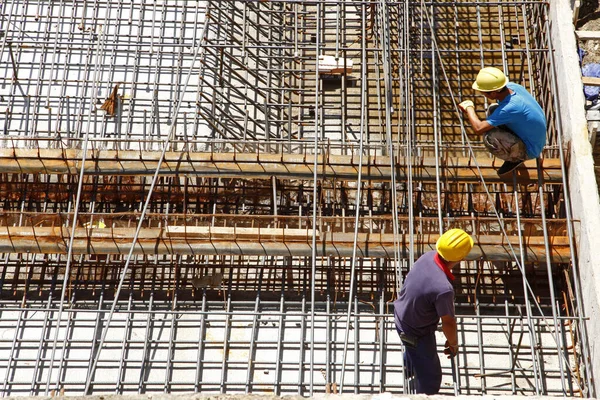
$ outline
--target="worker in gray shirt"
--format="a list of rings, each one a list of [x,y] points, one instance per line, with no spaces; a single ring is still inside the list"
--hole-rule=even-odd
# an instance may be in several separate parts
[[[442,322],[442,330],[446,338],[445,353],[453,357],[458,351],[457,324],[455,318],[453,280],[452,269],[456,267],[466,258],[473,246],[473,238],[462,229],[450,229],[439,238],[436,244],[436,250],[425,253],[417,260],[407,275],[398,298],[394,303],[395,326],[404,346],[405,376],[409,378],[414,377],[416,393],[423,393],[429,395],[438,394],[442,377],[440,361],[437,352],[435,334],[440,318]]]

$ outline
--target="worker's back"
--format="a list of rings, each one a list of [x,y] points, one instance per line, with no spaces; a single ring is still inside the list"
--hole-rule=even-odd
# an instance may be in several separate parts
[[[411,270],[407,275],[398,298],[394,303],[396,327],[398,331],[414,337],[421,337],[436,331],[440,316],[449,315],[454,316],[454,291],[448,276],[436,262],[436,251],[430,251],[422,256],[416,261]]]
[[[488,123],[496,127],[503,125],[510,129],[513,132],[525,143],[528,157],[533,158],[538,157],[546,143],[546,119],[543,110],[530,93],[522,86],[511,82],[506,86],[513,92],[503,100],[498,103],[499,105],[487,119]]]

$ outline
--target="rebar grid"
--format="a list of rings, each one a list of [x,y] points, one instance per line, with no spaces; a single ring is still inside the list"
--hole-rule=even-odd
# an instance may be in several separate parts
[[[243,392],[247,384],[250,392],[294,393],[305,379],[308,368],[306,343],[298,340],[298,335],[306,335],[311,328],[306,322],[310,317],[302,300],[261,300],[257,311],[254,301],[225,302],[200,296],[195,301],[173,300],[182,311],[168,312],[173,303],[151,297],[144,301],[132,299],[132,290],[122,301],[96,373],[94,386],[97,392],[138,393],[166,390],[170,391]],[[523,350],[528,347],[527,327],[523,325],[519,306],[509,306],[507,301],[506,315],[480,317],[460,316],[462,365],[469,365],[461,369],[463,393],[476,394],[483,390],[499,393],[531,394],[533,389],[524,382],[532,378],[528,357]],[[348,367],[348,374],[353,377],[347,385],[360,393],[378,391],[382,386],[393,392],[401,390],[401,367],[397,357],[388,357],[382,370],[372,359],[372,355],[381,351],[379,338],[383,335],[385,351],[390,355],[400,353],[400,346],[383,299],[375,298],[370,304],[356,303],[353,309],[351,351],[358,349]],[[11,348],[12,334],[2,341],[2,347],[12,371],[19,370],[18,376],[9,375],[7,386],[14,393],[43,391],[46,376],[33,377],[36,360],[42,372],[49,361],[47,357],[38,357],[37,351],[40,347],[44,353],[53,344],[48,338],[32,335],[22,336],[25,328],[51,334],[55,314],[41,302],[37,307],[33,300],[29,310],[8,309],[3,311],[2,325],[7,332],[20,337]],[[83,377],[87,372],[94,345],[90,339],[102,329],[102,316],[108,304],[87,303],[81,299],[82,308],[65,316],[61,329],[69,331],[69,342],[64,354],[57,355],[61,360],[57,373],[71,372],[63,377],[64,386],[75,392],[83,390]],[[316,370],[329,369],[332,378],[341,370],[342,344],[339,337],[345,322],[339,319],[339,310],[326,311],[326,303],[319,302],[316,326],[318,337],[314,342],[320,361],[329,356],[330,363],[317,362]],[[553,366],[558,355],[552,351],[551,338],[541,319],[535,318],[536,339],[546,344],[540,355],[545,363]],[[555,383],[560,372],[548,366],[543,380],[549,394],[558,394],[563,389]],[[444,387],[450,383],[449,362],[444,359]],[[485,347],[487,365],[480,365],[476,356]],[[317,379],[318,391],[325,391],[328,378]],[[566,345],[571,343],[570,331],[566,329],[560,333]],[[482,370],[491,376],[486,383],[477,375]],[[332,307],[345,308],[344,301],[337,301]],[[384,314],[373,313],[374,308],[384,308]],[[247,371],[253,378],[246,382],[244,376]],[[199,369],[203,376],[198,380],[195,372]],[[511,377],[515,383],[506,386]]]
[[[0,235],[2,272],[0,276],[0,375],[5,377],[2,394],[177,392],[262,392],[310,394],[317,392],[404,392],[399,342],[389,314],[396,289],[418,255],[430,249],[443,228],[459,226],[475,235],[478,246],[459,274],[457,289],[461,342],[456,393],[588,395],[591,377],[573,257],[574,249],[560,140],[546,3],[534,1],[493,2],[277,1],[8,1],[1,8],[0,106],[5,109],[0,125],[5,135],[0,144]],[[468,138],[455,104],[472,97],[481,112],[488,105],[469,88],[478,70],[486,64],[502,67],[512,80],[527,87],[544,107],[549,124],[544,160],[516,182],[500,182],[494,172],[498,165],[475,138]],[[453,392],[451,366],[444,360],[444,393]],[[332,56],[338,71],[330,72],[318,56]],[[146,198],[150,199],[147,215],[140,216]],[[137,240],[131,261],[125,256]]]

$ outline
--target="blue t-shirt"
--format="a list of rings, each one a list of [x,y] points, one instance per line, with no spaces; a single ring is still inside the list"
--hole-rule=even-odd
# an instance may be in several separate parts
[[[523,86],[510,82],[506,85],[513,92],[501,101],[495,111],[487,118],[487,122],[495,127],[504,125],[516,134],[525,144],[528,157],[535,158],[539,156],[546,142],[546,121],[544,113],[542,109],[530,93]]]
[[[436,251],[430,251],[421,256],[415,263],[406,277],[398,299],[394,303],[394,309],[395,321],[397,330],[417,338],[429,335],[436,331],[440,317],[448,315],[454,317],[454,290],[452,284],[446,274],[435,262]]]

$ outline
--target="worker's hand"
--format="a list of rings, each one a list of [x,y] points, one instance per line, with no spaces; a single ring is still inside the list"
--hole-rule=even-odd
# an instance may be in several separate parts
[[[474,109],[474,105],[473,101],[469,100],[466,100],[462,102],[457,106],[464,112],[466,112],[469,107],[473,107]]]
[[[454,357],[458,352],[458,343],[451,345],[446,339],[445,345],[444,354],[448,355],[448,358]]]

